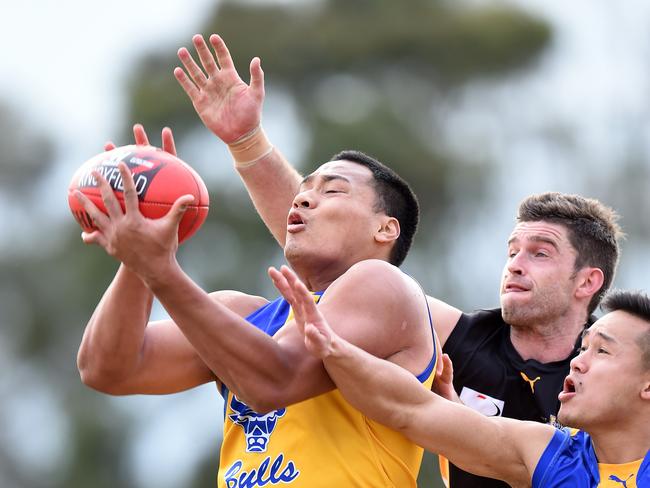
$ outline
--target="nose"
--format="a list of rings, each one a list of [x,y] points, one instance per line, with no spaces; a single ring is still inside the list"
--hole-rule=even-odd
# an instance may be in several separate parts
[[[315,200],[312,192],[308,190],[298,193],[294,198],[292,206],[295,208],[313,208],[315,205]]]
[[[575,357],[571,360],[570,365],[570,370],[579,372],[584,373],[587,369],[587,363],[585,355],[586,351],[582,351]]]
[[[508,258],[506,268],[510,274],[517,275],[524,275],[524,268],[522,260],[523,260],[523,252],[518,252],[513,256]]]

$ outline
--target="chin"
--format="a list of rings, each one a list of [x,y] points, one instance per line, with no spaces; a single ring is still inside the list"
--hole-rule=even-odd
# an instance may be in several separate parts
[[[557,419],[560,424],[564,426],[577,429],[584,430],[583,423],[579,421],[580,416],[573,414],[565,408],[561,406],[557,416]]]
[[[530,313],[530,309],[520,306],[513,306],[502,302],[502,317],[507,324],[514,326],[525,326],[530,324],[533,314]]]

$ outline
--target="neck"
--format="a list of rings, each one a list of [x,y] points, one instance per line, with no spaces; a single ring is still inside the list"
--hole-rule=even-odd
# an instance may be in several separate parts
[[[583,331],[586,320],[583,314],[573,314],[574,316],[565,316],[559,317],[550,322],[540,323],[525,326],[511,325],[510,330],[510,338],[515,349],[524,360],[533,359],[543,363],[555,362],[563,360],[570,356],[580,335]]]
[[[603,426],[600,430],[594,429],[590,434],[598,462],[606,464],[622,464],[636,461],[643,458],[647,454],[650,449],[650,427],[648,422],[640,422],[641,416],[635,416],[632,414],[627,417],[634,419],[632,425],[621,427],[619,423],[613,429],[611,424]]]
[[[340,277],[346,270],[337,269],[334,265],[328,265],[320,267],[316,269],[312,266],[306,267],[300,266],[299,264],[293,263],[290,265],[308,289],[313,292],[326,290],[338,277]]]

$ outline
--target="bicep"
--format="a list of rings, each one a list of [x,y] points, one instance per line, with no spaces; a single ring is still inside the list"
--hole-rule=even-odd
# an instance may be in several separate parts
[[[174,322],[170,320],[149,322],[145,330],[143,344],[135,370],[116,387],[117,394],[168,394],[186,390],[211,381],[219,380],[205,363],[192,345]],[[247,315],[267,302],[264,298],[251,296],[235,291],[226,290],[210,293],[211,298],[227,307],[241,316]]]
[[[183,391],[217,379],[201,359],[198,354],[176,325],[170,320],[150,322],[145,331],[143,346],[135,368],[120,384],[115,386],[115,394],[165,394]]]
[[[429,398],[427,403],[413,407],[405,434],[414,441],[430,451],[441,454],[462,469],[477,475],[500,479],[513,484],[529,484],[537,461],[553,434],[553,428],[547,425],[498,417],[487,417],[460,404],[436,396]]]

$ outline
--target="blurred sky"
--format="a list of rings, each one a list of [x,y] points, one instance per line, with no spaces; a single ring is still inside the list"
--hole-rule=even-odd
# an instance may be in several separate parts
[[[512,226],[516,202],[531,192],[551,190],[580,192],[597,197],[604,192],[611,166],[637,137],[647,165],[650,158],[650,71],[650,2],[644,0],[613,2],[605,0],[522,0],[514,1],[547,19],[555,29],[552,45],[530,69],[499,78],[478,81],[460,89],[451,98],[432,107],[432,121],[448,141],[448,151],[470,153],[470,165],[499,160],[500,166],[493,176],[493,205],[483,209],[458,209],[453,218],[466,224],[466,232],[446,265],[461,270],[456,284],[462,302],[485,307],[495,305],[505,240]],[[30,124],[51,134],[57,140],[57,172],[53,175],[62,190],[71,170],[100,149],[106,139],[114,137],[124,124],[125,104],[124,80],[144,50],[172,51],[188,43],[214,0],[114,0],[106,3],[80,0],[23,0],[4,7],[0,19],[0,40],[3,50],[0,72],[0,88],[4,98],[26,116]],[[216,450],[221,412],[213,386],[175,397],[116,399],[116,405],[130,412],[143,411],[128,455],[141,486],[180,487],[185,476],[194,469],[192,451]],[[630,236],[619,274],[619,285],[647,289],[647,267],[648,243]],[[29,449],[40,446],[29,462],[58,462],[55,451],[66,435],[66,426],[46,417],[53,429],[39,434]],[[577,159],[591,163],[594,174],[582,179],[570,163]],[[51,212],[63,210],[62,195],[52,192]],[[486,219],[491,222],[489,232],[498,237],[486,239]],[[21,450],[19,422],[16,426],[17,451]],[[557,134],[558,127],[568,133],[569,143]],[[16,413],[27,406],[25,402],[16,405]],[[287,144],[283,140],[277,145],[287,152]],[[476,286],[466,286],[469,278]]]
[[[623,228],[631,235],[622,245],[623,255],[615,282],[618,287],[648,289],[648,242],[637,235],[639,230],[650,236],[650,223],[635,218],[637,212],[648,212],[650,199],[633,200],[630,192],[615,183],[614,176],[622,172],[622,166],[636,158],[650,173],[650,29],[650,2],[643,0],[612,2],[605,0],[547,1],[517,0],[512,2],[547,20],[553,31],[552,41],[539,59],[526,69],[498,77],[477,80],[461,87],[449,98],[433,104],[432,119],[452,153],[460,154],[471,164],[495,163],[485,186],[490,204],[478,209],[464,206],[451,210],[450,235],[458,235],[458,222],[462,222],[463,236],[444,262],[456,280],[447,286],[458,292],[459,307],[490,307],[497,303],[500,272],[505,258],[505,243],[513,225],[517,205],[528,194],[547,191],[578,193],[601,200],[621,212]],[[629,233],[632,221],[638,226],[635,233]],[[479,0],[471,3],[489,4],[494,2]]]
[[[27,0],[13,3],[3,10],[0,22],[0,40],[3,46],[0,83],[4,95],[32,121],[59,136],[63,142],[96,146],[98,137],[101,142],[115,131],[124,108],[125,94],[123,90],[124,75],[131,69],[137,69],[135,62],[142,51],[149,50],[174,51],[183,44],[187,45],[209,7],[217,3],[213,0],[175,0],[163,2],[152,0],[114,0],[107,2],[64,0],[53,2],[46,0]]]

